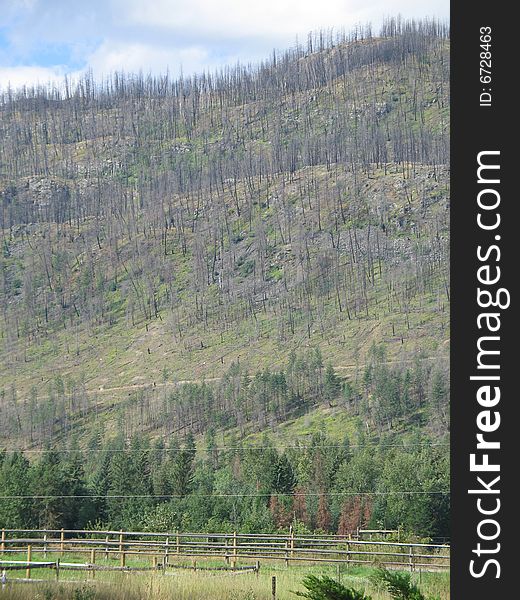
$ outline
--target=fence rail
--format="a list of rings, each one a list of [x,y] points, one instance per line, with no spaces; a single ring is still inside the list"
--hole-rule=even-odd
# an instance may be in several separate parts
[[[113,568],[126,571],[146,567],[129,566],[129,562],[144,561],[151,562],[151,568],[163,568],[174,567],[174,561],[223,560],[226,567],[236,571],[240,562],[257,561],[284,561],[286,565],[306,563],[328,563],[352,565],[372,564],[409,570],[448,570],[450,563],[450,546],[445,544],[427,544],[356,539],[345,536],[328,536],[311,534],[297,535],[292,531],[288,534],[198,533],[161,533],[113,531],[67,530],[24,530],[2,529],[0,541],[0,569],[26,569],[29,578],[31,568],[76,568],[84,568],[92,571]],[[59,562],[65,555],[88,556],[90,562],[80,564]],[[43,561],[33,561],[33,555],[43,555]],[[20,560],[20,555],[24,556],[26,560]]]

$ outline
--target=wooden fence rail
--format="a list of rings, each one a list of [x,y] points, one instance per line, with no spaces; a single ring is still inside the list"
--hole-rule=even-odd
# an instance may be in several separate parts
[[[24,555],[26,560],[17,563],[29,565],[35,553],[45,558],[59,555],[60,559],[65,555],[87,555],[92,566],[100,556],[105,562],[116,561],[120,569],[127,568],[127,561],[146,560],[151,561],[154,568],[160,565],[167,567],[174,561],[185,560],[222,560],[234,570],[238,562],[255,560],[284,561],[286,565],[302,563],[343,563],[347,565],[372,564],[410,570],[448,570],[450,562],[450,546],[445,544],[426,544],[355,539],[346,536],[298,535],[293,532],[286,534],[198,533],[167,533],[73,530],[25,530],[3,529],[1,533],[0,552],[0,568],[8,563],[16,566],[17,560],[9,561],[9,556]],[[32,564],[26,569],[29,576]]]

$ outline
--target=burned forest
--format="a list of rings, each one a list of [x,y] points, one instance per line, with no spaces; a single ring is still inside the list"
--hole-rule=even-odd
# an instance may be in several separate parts
[[[368,26],[346,33],[317,32],[287,50],[276,50],[262,62],[180,77],[115,72],[99,81],[88,72],[78,80],[0,92],[0,449],[0,486],[11,491],[44,483],[52,491],[92,498],[67,502],[0,502],[0,525],[72,527],[99,521],[113,528],[282,529],[297,521],[303,528],[335,532],[382,521],[431,537],[447,536],[449,397],[449,28],[434,20],[408,21],[390,18],[377,33]],[[377,497],[377,491],[399,489],[401,485],[430,492],[412,499]],[[132,490],[142,498],[117,503],[109,497]],[[230,495],[239,491],[249,498],[239,507]]]

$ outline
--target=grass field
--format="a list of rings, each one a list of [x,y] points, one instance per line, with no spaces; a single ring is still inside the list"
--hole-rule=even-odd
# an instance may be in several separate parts
[[[96,573],[96,579],[84,582],[85,573],[67,573],[59,583],[51,581],[31,584],[9,583],[0,589],[0,599],[77,600],[135,600],[139,599],[170,600],[272,600],[272,578],[276,577],[277,600],[287,600],[298,597],[292,592],[304,590],[300,582],[306,574],[325,575],[340,579],[345,585],[363,590],[375,600],[389,600],[390,596],[371,581],[372,569],[351,567],[347,570],[344,566],[338,574],[337,567],[318,566],[294,567],[269,567],[262,567],[259,574],[206,573],[199,571],[173,571],[166,574],[114,574]],[[428,596],[444,600],[449,599],[449,573],[415,573],[413,579],[420,583],[421,590]]]

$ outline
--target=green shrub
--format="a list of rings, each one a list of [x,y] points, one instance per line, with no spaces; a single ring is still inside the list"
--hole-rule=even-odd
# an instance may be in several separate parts
[[[420,590],[418,586],[411,581],[411,575],[407,573],[403,573],[395,571],[390,571],[381,567],[376,573],[374,579],[379,582],[383,583],[391,597],[395,600],[435,600],[432,598],[428,599]]]
[[[74,589],[73,596],[73,600],[94,600],[96,596],[95,590],[86,586]]]
[[[307,592],[293,592],[298,596],[306,598],[310,600],[371,600],[370,597],[359,591],[352,588],[348,588],[327,576],[319,577],[309,575],[303,579],[302,584],[306,588]]]

